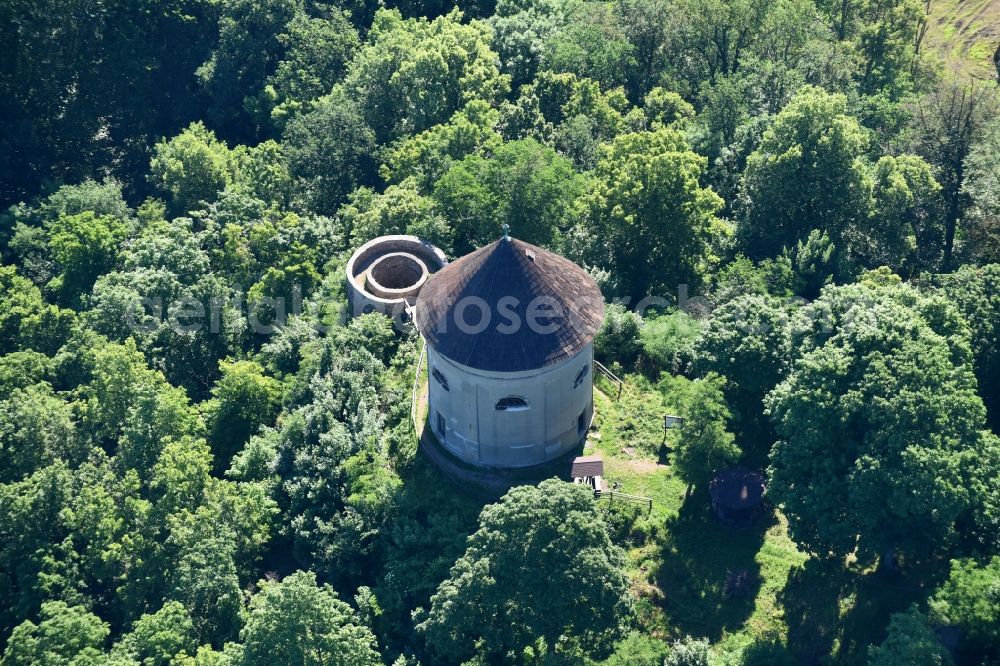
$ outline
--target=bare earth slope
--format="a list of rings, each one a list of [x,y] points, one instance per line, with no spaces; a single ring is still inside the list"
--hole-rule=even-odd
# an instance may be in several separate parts
[[[1000,0],[930,0],[928,30],[925,38],[927,47],[934,49],[948,65],[967,72],[977,77],[997,79],[997,67],[994,62],[994,56],[1000,46]]]

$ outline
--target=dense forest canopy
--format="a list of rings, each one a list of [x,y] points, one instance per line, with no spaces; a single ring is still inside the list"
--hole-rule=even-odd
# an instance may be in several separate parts
[[[933,0],[506,0],[372,2],[367,0],[11,0],[0,5],[0,552],[0,664],[190,666],[427,664],[994,663],[1000,652],[1000,95],[995,80],[972,77],[927,46]],[[593,275],[609,305],[594,347],[598,359],[626,379],[616,401],[598,385],[598,416],[588,445],[607,456],[610,476],[655,498],[648,513],[595,501],[584,488],[552,479],[489,501],[447,483],[417,450],[410,410],[420,338],[379,313],[348,318],[343,269],[351,250],[381,234],[418,234],[456,258],[501,237],[505,231],[568,257]],[[711,522],[707,490],[716,471],[737,464],[767,472],[767,517],[738,535]],[[678,432],[657,431],[668,410],[685,419]]]

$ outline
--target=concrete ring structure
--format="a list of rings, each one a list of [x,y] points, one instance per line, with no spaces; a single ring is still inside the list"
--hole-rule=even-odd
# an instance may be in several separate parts
[[[382,256],[375,260],[367,271],[366,286],[369,292],[379,297],[389,299],[405,298],[409,296],[416,296],[427,279],[429,272],[425,263],[420,259],[412,254],[403,252],[394,252]]]
[[[391,235],[376,238],[364,244],[353,253],[345,268],[349,300],[354,316],[369,312],[379,312],[395,317],[415,304],[418,295],[430,276],[448,264],[444,252],[432,244],[416,236],[408,235]]]

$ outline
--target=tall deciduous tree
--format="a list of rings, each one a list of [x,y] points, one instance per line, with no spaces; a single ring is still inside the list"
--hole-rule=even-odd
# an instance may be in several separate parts
[[[457,8],[446,15],[433,19],[404,19],[397,10],[381,10],[377,12],[365,45],[351,63],[345,82],[346,93],[356,100],[379,140],[383,141],[421,131],[447,120],[457,111],[475,98],[494,103],[509,89],[509,78],[499,72],[497,54],[490,49],[488,25],[479,21],[462,22],[463,14]]]
[[[966,161],[974,145],[980,140],[987,122],[995,117],[1000,109],[1000,100],[993,85],[985,83],[964,84],[953,80],[944,83],[935,91],[921,99],[913,108],[913,146],[915,151],[935,167],[937,180],[941,183],[945,207],[944,265],[951,268],[958,225],[968,207],[969,201],[962,189],[966,176]]]
[[[706,160],[692,151],[680,132],[664,127],[656,131],[624,134],[602,148],[594,176],[594,186],[584,202],[588,208],[593,262],[614,271],[626,295],[639,300],[654,291],[657,296],[673,294],[680,284],[698,284],[715,258],[712,247],[729,232],[715,216],[723,202],[712,190],[701,186],[700,181],[706,167]]]
[[[727,379],[723,387],[728,403],[734,413],[733,424],[741,435],[744,448],[766,451],[773,442],[773,432],[765,416],[764,397],[784,378],[790,363],[790,318],[777,299],[759,295],[746,295],[732,299],[713,311],[694,348],[694,368],[699,373],[717,373]]]
[[[687,491],[688,497],[695,486],[705,486],[715,472],[726,466],[736,462],[740,454],[740,449],[735,443],[733,434],[726,429],[731,416],[723,392],[726,381],[724,377],[711,373],[704,378],[692,383],[685,397],[684,420],[677,442],[674,458],[674,465],[679,477],[688,484]]]
[[[847,256],[846,237],[851,229],[864,221],[870,208],[871,182],[862,158],[867,145],[866,135],[857,121],[847,114],[847,98],[842,95],[828,93],[815,87],[806,87],[781,111],[764,134],[759,147],[749,157],[741,185],[741,196],[745,198],[745,212],[740,228],[741,241],[751,258],[775,257],[785,247],[789,248],[806,239],[812,230],[819,230],[829,235],[840,254]]]
[[[541,483],[538,487],[522,486],[510,490],[500,502],[483,508],[479,530],[469,538],[467,550],[435,593],[428,615],[418,627],[437,656],[457,663],[478,654],[488,660],[500,660],[540,644],[551,654],[558,644],[573,640],[591,657],[606,655],[614,641],[621,636],[629,609],[623,551],[611,542],[607,526],[587,489],[553,479]]]
[[[978,475],[996,459],[990,452],[990,440],[984,435],[985,411],[976,390],[966,324],[942,298],[921,296],[914,289],[872,276],[861,284],[825,290],[818,301],[804,309],[795,337],[799,356],[789,377],[770,394],[768,401],[780,438],[772,451],[768,493],[788,517],[791,534],[804,548],[820,555],[853,553],[864,562],[881,555],[890,566],[895,552],[920,556],[946,549],[956,534],[956,521],[974,519],[981,503]]]
[[[318,585],[314,573],[297,572],[280,581],[262,581],[259,592],[251,599],[246,625],[241,635],[243,646],[242,662],[248,666],[268,666],[277,658],[286,663],[311,664],[318,666],[376,666],[381,663],[376,649],[376,641],[370,630],[360,625],[350,607],[338,598],[335,592],[327,585]]]

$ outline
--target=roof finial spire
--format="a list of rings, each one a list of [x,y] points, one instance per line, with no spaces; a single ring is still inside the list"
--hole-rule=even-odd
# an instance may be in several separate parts
[[[510,228],[509,224],[504,223],[503,226],[504,236],[504,240],[509,241],[510,239],[509,232]]]

